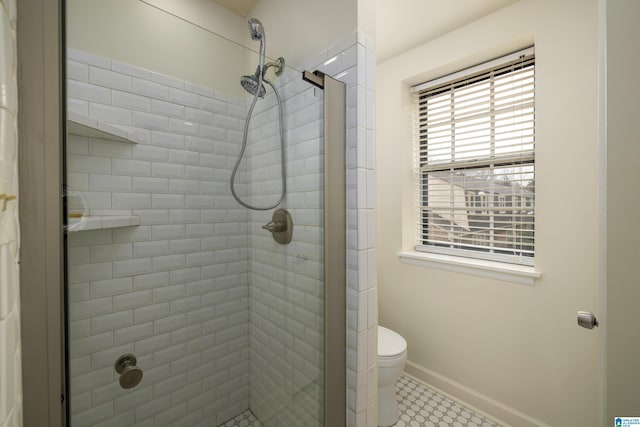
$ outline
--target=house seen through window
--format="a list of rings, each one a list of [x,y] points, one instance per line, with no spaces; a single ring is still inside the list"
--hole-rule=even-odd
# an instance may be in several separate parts
[[[419,182],[417,250],[529,265],[533,265],[535,233],[535,129],[534,62],[533,47],[467,70],[416,86],[412,89],[416,100],[416,170]]]

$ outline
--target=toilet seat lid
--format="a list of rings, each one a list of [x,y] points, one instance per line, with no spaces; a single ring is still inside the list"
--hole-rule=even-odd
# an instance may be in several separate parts
[[[382,326],[378,326],[378,357],[391,357],[399,355],[406,351],[407,347],[407,342],[402,336],[395,332]]]

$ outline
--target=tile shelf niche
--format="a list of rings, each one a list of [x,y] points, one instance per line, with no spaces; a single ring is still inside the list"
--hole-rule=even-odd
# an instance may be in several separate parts
[[[128,215],[105,215],[103,216],[86,216],[79,218],[69,218],[67,228],[68,232],[75,232],[92,230],[116,228],[140,225],[140,219],[138,216]]]
[[[138,140],[136,136],[126,130],[105,122],[69,110],[67,117],[67,129],[69,134],[120,142],[132,144],[137,144]],[[91,230],[117,228],[121,227],[136,226],[140,224],[140,217],[131,215],[90,215],[77,218],[72,217],[68,219],[67,228],[68,232],[75,232]]]
[[[68,133],[83,136],[94,138],[106,139],[114,141],[137,144],[138,140],[136,136],[126,130],[113,125],[75,112],[69,111],[67,117],[67,123]]]

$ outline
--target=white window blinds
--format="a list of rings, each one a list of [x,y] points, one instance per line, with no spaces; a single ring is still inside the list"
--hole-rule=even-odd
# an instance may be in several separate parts
[[[535,133],[534,62],[533,47],[470,69],[413,87],[416,105],[416,169],[419,184],[418,199],[419,217],[417,250],[443,253],[529,265],[533,265],[535,210]]]

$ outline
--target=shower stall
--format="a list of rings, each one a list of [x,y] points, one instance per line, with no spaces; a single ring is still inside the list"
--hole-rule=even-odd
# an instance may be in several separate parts
[[[250,38],[261,45],[258,53],[142,2],[132,2],[151,18],[148,31],[177,31],[204,42],[207,51],[190,48],[173,52],[160,39],[139,62],[103,50],[82,44],[74,34],[87,30],[84,23],[68,19],[69,42],[66,50],[67,138],[65,146],[66,326],[66,401],[69,426],[217,426],[250,425],[303,427],[352,425],[357,414],[372,404],[371,346],[358,347],[361,336],[374,328],[375,317],[364,308],[364,324],[359,313],[358,268],[366,268],[367,252],[361,265],[357,242],[347,244],[347,230],[358,231],[360,216],[356,194],[356,34],[335,48],[335,60],[327,61],[327,51],[309,55],[309,71],[285,66],[286,58],[270,59],[264,56],[268,30],[257,19],[249,19]],[[185,68],[174,72],[166,60],[153,69],[154,55],[181,58]],[[214,68],[224,63],[225,71],[197,74],[194,65],[212,63]],[[363,230],[373,221],[365,212]],[[287,232],[291,241],[276,239]],[[357,355],[364,351],[364,365]]]

